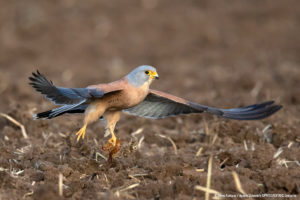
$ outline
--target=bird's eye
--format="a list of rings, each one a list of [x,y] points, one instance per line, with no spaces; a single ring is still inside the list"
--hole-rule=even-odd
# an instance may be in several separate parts
[[[149,75],[149,71],[145,71],[145,74],[148,75]]]

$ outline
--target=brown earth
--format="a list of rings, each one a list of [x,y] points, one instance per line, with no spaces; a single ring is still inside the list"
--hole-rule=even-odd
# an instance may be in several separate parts
[[[10,115],[25,126],[29,139],[24,139],[19,128],[4,117],[0,117],[0,199],[204,199],[204,192],[194,189],[196,185],[206,186],[208,158],[213,157],[211,188],[223,194],[241,194],[236,188],[232,172],[237,171],[243,189],[248,194],[294,194],[299,200],[300,184],[300,69],[300,1],[295,0],[215,1],[144,0],[120,1],[68,0],[58,1],[0,1],[0,112]],[[285,107],[273,117],[259,121],[230,121],[204,114],[178,117],[155,121],[124,115],[118,125],[117,134],[123,143],[122,150],[112,164],[108,164],[99,154],[108,155],[100,149],[107,139],[103,137],[103,126],[99,123],[89,126],[85,140],[77,143],[75,134],[82,124],[82,116],[64,116],[51,120],[32,120],[32,114],[54,106],[30,87],[27,78],[37,68],[59,86],[81,87],[91,84],[116,80],[140,64],[156,65],[161,78],[153,84],[153,88],[168,92],[206,105],[222,107],[236,107],[272,99]],[[58,182],[59,172],[63,175],[63,198],[58,195]],[[178,146],[176,154],[168,136]],[[141,128],[141,132],[133,137],[132,133]],[[202,146],[202,152],[199,156],[195,155]],[[278,157],[274,156],[279,150],[283,151]],[[195,169],[204,169],[203,173]]]

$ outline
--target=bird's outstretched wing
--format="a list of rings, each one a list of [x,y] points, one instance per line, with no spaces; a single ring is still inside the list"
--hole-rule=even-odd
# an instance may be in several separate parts
[[[225,118],[233,119],[238,120],[253,120],[262,119],[267,117],[273,114],[279,110],[283,106],[274,104],[274,101],[270,101],[258,104],[250,105],[245,107],[229,109],[224,109],[216,108],[198,104],[166,93],[154,90],[150,90],[149,93],[143,102],[134,107],[122,111],[132,114],[143,117],[157,119],[164,118],[181,114],[185,114],[207,112]]]
[[[28,83],[39,92],[45,96],[56,104],[61,105],[70,104],[74,104],[83,103],[88,100],[92,98],[100,98],[105,94],[104,91],[100,90],[96,88],[70,88],[58,87],[54,85],[52,81],[48,81],[38,70],[36,73],[32,73],[32,77],[29,77],[30,83]]]

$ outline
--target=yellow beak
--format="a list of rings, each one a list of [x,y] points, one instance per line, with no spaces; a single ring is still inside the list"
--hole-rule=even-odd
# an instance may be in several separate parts
[[[150,78],[153,79],[159,79],[159,77],[156,71],[150,71]]]

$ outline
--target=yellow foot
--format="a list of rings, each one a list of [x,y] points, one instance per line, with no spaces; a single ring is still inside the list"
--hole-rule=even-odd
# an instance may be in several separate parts
[[[110,138],[106,144],[107,145],[104,145],[102,149],[106,151],[110,151],[116,147],[117,145],[117,141],[120,141],[115,137],[114,133],[111,138]]]
[[[80,138],[84,139],[86,129],[86,125],[85,125],[75,134],[78,135],[77,140],[78,142],[80,139]]]
[[[115,135],[113,133],[112,137],[108,140],[108,144],[109,142],[114,148],[116,145],[116,143],[117,139]]]

